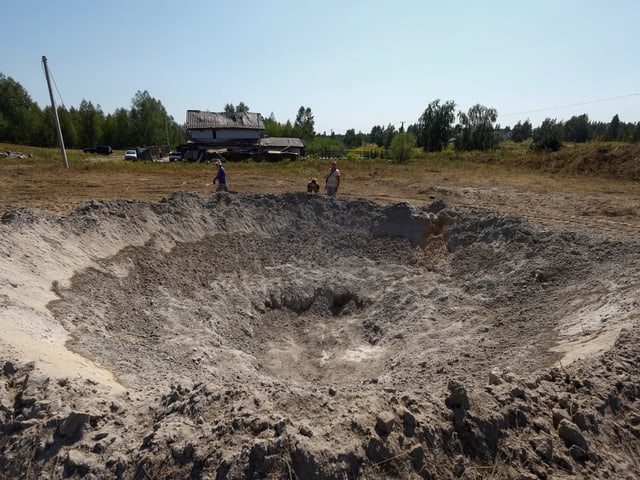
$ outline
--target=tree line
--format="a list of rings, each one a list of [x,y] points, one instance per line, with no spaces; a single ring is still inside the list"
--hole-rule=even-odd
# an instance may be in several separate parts
[[[502,128],[496,123],[498,116],[496,109],[477,104],[465,112],[456,110],[455,101],[442,102],[437,98],[428,105],[416,123],[397,129],[393,124],[373,126],[369,133],[357,132],[350,128],[343,134],[328,133],[316,134],[313,129],[314,125],[312,111],[301,106],[295,123],[280,124],[271,116],[266,122],[268,136],[296,136],[305,139],[307,154],[330,157],[341,157],[356,149],[360,157],[386,157],[401,161],[411,158],[413,149],[417,147],[426,152],[438,152],[451,148],[457,151],[492,151],[502,142],[511,140],[518,143],[530,141],[530,148],[535,151],[555,151],[560,149],[564,142],[582,143],[590,141],[615,141],[636,143],[640,141],[640,123],[622,123],[616,113],[610,122],[591,122],[586,114],[571,117],[567,122],[546,118],[539,127],[534,128],[529,120],[517,122],[514,126]]]
[[[160,101],[151,97],[147,91],[137,91],[131,102],[131,109],[119,108],[111,114],[105,114],[100,106],[83,99],[78,108],[57,106],[58,115],[66,148],[81,148],[103,144],[119,149],[138,146],[153,145],[177,145],[186,141],[186,130],[169,115]],[[28,93],[18,82],[0,73],[0,141],[8,143],[45,147],[57,147],[57,138],[52,106],[48,106],[42,109],[33,101]]]
[[[368,134],[349,129],[343,134],[316,133],[314,116],[310,108],[301,105],[294,121],[279,122],[272,113],[265,121],[264,135],[274,137],[293,137],[304,139],[307,154],[331,157],[341,157],[358,148],[358,156],[380,157],[385,156],[402,161],[409,158],[416,147],[428,152],[437,152],[452,148],[457,151],[490,151],[506,140],[517,142],[530,141],[533,150],[559,150],[565,142],[611,141],[640,142],[640,123],[624,123],[615,115],[609,123],[590,121],[586,114],[572,117],[564,123],[548,117],[535,129],[528,120],[518,122],[512,127],[501,128],[497,123],[498,113],[495,109],[478,104],[465,111],[457,111],[455,102],[436,99],[429,103],[415,123],[397,129],[393,124],[373,126]],[[160,101],[151,97],[147,91],[138,91],[133,98],[129,109],[119,108],[113,113],[105,115],[100,106],[84,99],[78,108],[57,107],[66,147],[75,148],[103,144],[119,149],[135,146],[154,145],[178,145],[186,142],[188,133],[184,124],[179,124],[168,114]],[[47,147],[57,146],[57,140],[51,107],[40,108],[20,84],[0,73],[0,142]],[[235,106],[229,102],[224,107],[224,112],[249,112],[249,106],[242,102]]]
[[[571,117],[567,122],[559,122],[555,119],[546,118],[538,127],[534,128],[529,120],[519,121],[512,127],[501,128],[496,122],[498,115],[497,110],[478,104],[472,107],[467,112],[457,111],[455,101],[441,102],[438,98],[428,105],[416,123],[408,125],[406,131],[391,124],[385,126],[374,126],[368,134],[347,130],[344,135],[324,135],[315,139],[315,146],[334,152],[358,148],[373,156],[383,155],[389,149],[394,150],[393,143],[400,136],[404,145],[409,145],[415,140],[415,146],[426,152],[438,152],[451,148],[457,151],[489,151],[495,149],[501,142],[508,141],[520,142],[530,141],[530,148],[535,151],[555,151],[561,148],[565,142],[580,143],[592,141],[612,141],[636,143],[640,141],[640,122],[634,123],[621,122],[617,113],[610,122],[591,122],[586,114]],[[406,149],[396,147],[393,158],[398,158],[397,150],[402,152]],[[363,144],[373,146],[372,148],[362,149]]]

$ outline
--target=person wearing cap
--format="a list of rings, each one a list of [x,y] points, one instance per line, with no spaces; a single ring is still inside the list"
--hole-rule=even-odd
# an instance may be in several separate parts
[[[328,197],[335,197],[338,191],[340,183],[340,172],[337,166],[337,162],[333,161],[329,170],[326,177],[326,189]]]
[[[224,191],[228,191],[227,181],[227,177],[226,172],[220,160],[215,163],[218,167],[217,175],[213,180],[214,186],[218,180],[218,186],[215,192]]]
[[[310,193],[319,193],[320,186],[317,182],[316,178],[313,178],[308,182],[307,187],[307,192]]]

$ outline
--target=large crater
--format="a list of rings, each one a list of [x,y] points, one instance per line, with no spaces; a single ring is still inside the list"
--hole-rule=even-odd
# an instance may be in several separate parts
[[[472,385],[486,383],[492,369],[524,374],[559,362],[606,349],[634,310],[628,288],[637,288],[638,246],[604,241],[575,232],[555,232],[538,229],[521,219],[484,211],[452,210],[439,203],[419,208],[404,203],[382,207],[366,201],[332,201],[317,196],[294,194],[280,196],[222,195],[208,199],[182,194],[155,205],[122,202],[89,204],[74,214],[75,227],[93,222],[103,237],[138,234],[140,238],[109,255],[94,257],[92,266],[77,271],[69,283],[55,287],[60,299],[48,305],[71,336],[67,346],[112,371],[124,385],[166,388],[167,384],[214,381],[233,382],[291,382],[338,386],[382,384],[394,388],[427,388],[440,379],[454,377]]]
[[[305,194],[264,195],[219,194],[206,198],[182,192],[157,203],[129,201],[90,202],[66,217],[24,208],[4,214],[0,228],[0,340],[3,346],[0,390],[1,466],[13,478],[78,478],[186,478],[239,480],[248,478],[351,479],[565,478],[629,478],[638,472],[638,307],[640,247],[637,241],[610,241],[586,232],[543,229],[518,218],[472,209],[450,208],[440,203],[418,207],[404,203],[382,206],[366,201],[346,201]]]

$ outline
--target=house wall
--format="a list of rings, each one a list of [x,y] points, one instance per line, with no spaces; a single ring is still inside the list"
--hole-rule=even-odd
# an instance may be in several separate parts
[[[235,140],[259,140],[260,136],[260,132],[257,130],[243,129],[220,129],[214,132],[214,129],[191,129],[190,132],[191,139],[198,141],[205,142],[216,140],[218,141]]]
[[[257,140],[261,137],[258,130],[242,129],[225,129],[223,130],[218,130],[216,133],[216,140]]]
[[[204,141],[209,141],[213,140],[213,131],[210,129],[198,130],[194,129],[189,131],[191,139],[195,140]]]

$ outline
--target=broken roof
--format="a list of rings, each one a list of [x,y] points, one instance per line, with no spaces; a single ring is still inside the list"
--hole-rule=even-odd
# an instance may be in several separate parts
[[[186,125],[187,129],[205,129],[210,128],[221,129],[225,128],[234,129],[252,129],[265,130],[264,121],[260,113],[242,112],[214,112],[194,110],[188,110],[187,113]]]
[[[297,138],[281,137],[264,137],[260,139],[260,145],[264,147],[291,147],[304,148],[304,143],[301,139]]]

